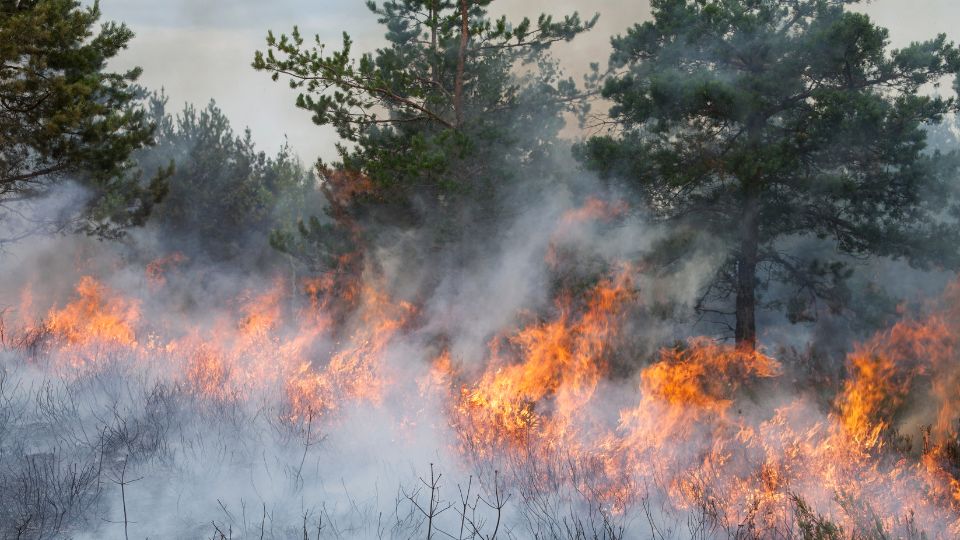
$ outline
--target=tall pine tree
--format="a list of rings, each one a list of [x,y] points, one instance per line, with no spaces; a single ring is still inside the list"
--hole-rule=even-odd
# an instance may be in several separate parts
[[[345,33],[341,50],[328,51],[317,37],[309,44],[298,29],[279,37],[271,33],[267,38],[268,50],[256,53],[254,68],[272,73],[274,80],[285,78],[298,93],[297,106],[310,111],[316,124],[334,126],[342,140],[336,163],[318,163],[333,223],[318,219],[302,225],[300,235],[277,235],[279,246],[311,252],[313,261],[334,261],[348,245],[370,241],[383,230],[416,229],[425,234],[432,253],[444,253],[457,260],[469,260],[464,252],[497,235],[497,225],[521,208],[517,188],[535,179],[549,179],[553,173],[551,155],[557,147],[556,137],[563,124],[563,115],[577,95],[573,81],[563,78],[546,51],[555,42],[567,41],[592,27],[595,21],[583,21],[575,14],[558,21],[544,15],[535,22],[525,19],[516,25],[487,16],[491,0],[391,0],[381,4],[367,3],[386,30],[386,46],[355,57],[351,38]],[[334,229],[353,231],[348,242]]]
[[[609,114],[620,133],[590,139],[577,150],[590,168],[625,181],[646,199],[654,215],[667,222],[712,234],[719,239],[729,255],[709,289],[704,305],[733,296],[734,337],[741,348],[754,349],[757,339],[756,310],[765,303],[759,294],[768,280],[778,280],[795,288],[793,307],[829,294],[849,273],[840,260],[806,260],[786,247],[785,239],[811,237],[831,240],[841,255],[903,257],[918,265],[958,263],[957,212],[947,196],[957,169],[948,166],[948,156],[927,150],[925,127],[958,108],[955,99],[933,95],[927,90],[960,70],[960,52],[942,36],[893,51],[887,30],[875,25],[867,15],[848,10],[851,0],[652,0],[652,19],[613,39],[611,74],[601,91],[613,104]]]

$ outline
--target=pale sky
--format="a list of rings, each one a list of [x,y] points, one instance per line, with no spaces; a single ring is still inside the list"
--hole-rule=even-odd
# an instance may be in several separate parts
[[[214,98],[239,131],[249,125],[260,148],[274,153],[286,135],[304,162],[312,163],[318,156],[333,157],[334,132],[313,125],[307,112],[294,107],[295,93],[282,83],[273,83],[266,73],[255,72],[250,66],[255,49],[262,49],[267,29],[280,33],[298,25],[305,35],[318,34],[333,46],[339,45],[342,31],[348,31],[356,42],[355,51],[367,51],[380,44],[381,28],[362,0],[168,0],[100,0],[105,19],[126,22],[138,35],[115,63],[117,68],[139,65],[145,70],[141,82],[152,90],[163,87],[170,98],[170,109],[177,112],[186,101],[202,106]],[[542,11],[559,16],[578,10],[585,19],[597,11],[601,15],[596,29],[554,49],[566,69],[577,78],[592,60],[605,65],[609,52],[609,37],[648,17],[650,4],[645,0],[497,0],[490,9],[518,20],[525,15],[534,18]],[[875,0],[860,7],[890,31],[895,46],[943,33],[960,42],[960,0]]]

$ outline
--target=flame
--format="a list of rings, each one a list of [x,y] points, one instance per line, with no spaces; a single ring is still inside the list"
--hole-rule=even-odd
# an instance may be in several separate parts
[[[742,351],[718,344],[704,338],[692,340],[689,347],[663,350],[659,361],[642,371],[641,395],[665,404],[670,408],[679,411],[705,411],[719,415],[724,415],[732,404],[736,391],[751,378],[767,378],[779,376],[781,369],[779,362],[757,351]]]
[[[561,220],[561,229],[568,227],[590,221],[611,221],[624,215],[629,209],[628,205],[623,201],[607,201],[594,197],[589,197],[585,203],[580,207],[569,211],[564,214]]]
[[[495,344],[488,369],[476,384],[462,389],[461,403],[457,406],[461,422],[470,426],[466,432],[470,433],[469,445],[473,448],[490,448],[505,440],[525,440],[533,428],[543,428],[542,436],[546,438],[560,438],[579,408],[589,402],[606,370],[604,355],[616,326],[615,321],[624,305],[633,295],[630,271],[626,268],[611,280],[604,280],[590,292],[584,315],[577,317],[571,315],[570,300],[563,300],[557,307],[559,314],[555,320],[531,326],[508,338],[507,343],[521,360],[511,363]],[[545,406],[548,399],[552,409],[549,425],[544,427],[545,416],[536,410],[538,405]]]
[[[313,416],[335,410],[343,400],[361,400],[378,401],[389,381],[384,358],[392,338],[409,320],[416,310],[407,302],[393,303],[386,294],[372,287],[367,287],[361,294],[361,314],[358,330],[348,339],[348,345],[333,355],[324,369],[317,371],[312,363],[304,362],[296,375],[288,384],[287,390],[294,416]]]
[[[912,395],[922,392],[927,400],[932,396],[937,410],[935,418],[929,418],[934,438],[941,441],[956,433],[956,423],[960,416],[960,399],[955,390],[960,382],[960,373],[956,368],[960,344],[960,281],[948,287],[942,307],[924,319],[902,321],[856,348],[849,358],[850,376],[838,401],[845,428],[857,441],[869,447],[882,446],[881,434],[889,430],[904,412]]]
[[[175,252],[167,256],[158,258],[148,263],[145,269],[145,276],[150,287],[155,290],[162,289],[167,283],[167,278],[166,276],[170,269],[177,267],[187,261],[187,257],[183,254],[179,252]]]
[[[285,295],[285,280],[277,279],[271,289],[242,303],[240,310],[243,316],[239,324],[239,331],[242,338],[249,341],[264,337],[277,329],[281,322],[282,316],[282,310],[281,303]]]
[[[934,367],[946,358],[955,358],[955,339],[942,319],[934,317],[924,322],[901,322],[857,348],[849,358],[851,373],[838,404],[844,427],[857,442],[867,447],[881,446],[880,435],[891,426],[891,421],[906,401],[917,378],[930,374]],[[938,425],[938,433],[946,426]]]
[[[624,265],[580,294],[565,290],[546,315],[520,317],[528,324],[505,329],[490,340],[481,368],[472,372],[452,356],[446,342],[431,342],[428,366],[407,354],[410,337],[417,337],[418,307],[390,296],[384,282],[336,270],[301,283],[278,278],[259,290],[242,291],[229,305],[234,309],[178,334],[168,322],[145,316],[151,298],[165,294],[164,268],[181,261],[162,259],[146,268],[151,284],[142,298],[126,297],[90,276],[81,278],[69,303],[50,309],[40,323],[20,325],[49,336],[49,354],[74,369],[95,369],[111,355],[98,354],[109,347],[147,368],[170,373],[199,399],[219,400],[251,395],[282,396],[284,420],[319,419],[332,429],[350,429],[335,424],[338,413],[363,404],[382,408],[392,392],[420,392],[410,410],[398,415],[414,426],[428,396],[445,400],[444,420],[457,436],[451,445],[467,463],[509,468],[515,478],[528,478],[535,490],[557,485],[562,476],[600,508],[623,515],[655,493],[666,512],[705,512],[720,531],[742,527],[758,537],[770,537],[795,516],[798,495],[811,509],[853,532],[878,524],[894,532],[907,511],[929,529],[931,539],[960,536],[960,369],[960,280],[923,316],[907,318],[858,345],[845,358],[849,372],[838,394],[820,403],[794,389],[782,363],[764,351],[748,352],[705,338],[693,338],[637,362],[631,379],[613,380],[608,364],[630,332],[630,311],[637,301],[635,268]],[[29,288],[22,292],[22,318],[38,309]],[[355,256],[345,254],[343,264],[357,264]]]
[[[610,428],[589,413],[604,375],[603,351],[617,331],[616,314],[624,295],[622,286],[600,285],[580,318],[563,304],[556,320],[533,325],[506,340],[520,361],[506,361],[498,341],[492,348],[490,367],[477,384],[464,386],[455,417],[463,438],[460,449],[484,460],[506,455],[509,464],[563,460],[591,473],[577,486],[614,512],[622,512],[653,486],[661,485],[671,507],[679,510],[710,509],[721,526],[747,523],[757,531],[774,531],[794,514],[797,492],[818,512],[829,515],[848,530],[862,530],[879,523],[888,531],[904,524],[902,501],[910,500],[910,511],[921,523],[938,524],[933,537],[953,537],[960,532],[960,443],[957,438],[956,336],[960,335],[960,287],[952,288],[947,309],[919,321],[904,321],[855,348],[849,357],[850,376],[831,413],[824,415],[802,398],[776,406],[770,414],[753,396],[765,384],[779,384],[784,370],[777,360],[761,352],[747,352],[703,338],[692,339],[685,345],[662,350],[658,360],[640,371],[637,405],[621,408],[618,425]],[[926,395],[927,388],[937,401],[935,420],[920,458],[881,459],[886,440],[895,440],[893,421],[915,394]]]
[[[75,290],[78,297],[61,309],[54,309],[48,313],[45,327],[50,333],[72,345],[84,345],[98,342],[131,346],[136,346],[136,337],[135,328],[140,317],[140,302],[118,296],[92,277],[86,275],[78,283]]]

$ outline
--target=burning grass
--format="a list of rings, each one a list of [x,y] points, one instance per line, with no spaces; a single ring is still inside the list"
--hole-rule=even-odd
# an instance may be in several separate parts
[[[561,298],[550,316],[492,340],[485,370],[472,378],[445,352],[414,380],[390,360],[390,350],[415,334],[415,309],[372,288],[363,291],[353,333],[335,345],[326,362],[312,358],[319,344],[332,342],[332,329],[284,308],[283,282],[243,303],[236,321],[217,320],[208,331],[161,337],[141,316],[142,299],[125,298],[89,277],[81,279],[72,302],[54,309],[39,323],[19,325],[25,335],[41,336],[42,346],[21,341],[7,353],[8,363],[69,388],[115,377],[118,364],[125,376],[144,381],[146,407],[131,419],[121,410],[97,429],[90,453],[114,465],[62,464],[63,440],[44,456],[23,450],[23,478],[9,471],[8,486],[30,483],[32,489],[68,490],[74,510],[52,518],[62,531],[92,509],[108,474],[116,475],[116,463],[159,460],[171,436],[171,418],[260,402],[278,424],[306,439],[308,454],[322,433],[353,429],[343,421],[354,411],[398,406],[395,393],[418,389],[400,402],[437,402],[450,454],[459,456],[458,470],[495,473],[530,530],[552,535],[587,515],[591,526],[627,537],[638,521],[649,521],[657,537],[687,521],[706,537],[769,537],[773,535],[856,535],[873,529],[898,537],[920,530],[937,539],[960,535],[960,497],[954,387],[958,286],[949,290],[942,307],[924,319],[906,320],[857,347],[849,356],[849,378],[827,414],[803,398],[763,397],[764,381],[776,381],[782,373],[780,362],[762,353],[745,353],[703,338],[662,350],[660,356],[638,371],[634,404],[609,397],[605,357],[634,294],[630,268],[599,283],[581,299]],[[37,424],[48,430],[78,422],[55,436],[82,439],[76,430],[90,419],[75,418],[50,394],[44,406],[20,404],[26,415],[48,415],[45,421],[26,423],[16,414],[3,425],[9,433]],[[22,509],[9,521],[26,530],[52,530],[51,521],[30,525],[38,510]],[[615,419],[608,413],[611,405],[620,407]]]
[[[838,392],[824,401],[791,384],[784,365],[768,353],[742,351],[702,337],[663,348],[655,358],[638,359],[632,378],[612,377],[610,365],[636,323],[637,269],[620,265],[582,292],[563,291],[550,309],[517,318],[525,322],[492,336],[482,359],[469,363],[452,355],[441,339],[424,335],[417,305],[394,299],[376,279],[348,289],[349,311],[337,305],[343,289],[324,277],[295,284],[280,278],[262,291],[242,291],[229,310],[186,326],[170,320],[163,267],[183,261],[175,256],[148,267],[149,286],[129,297],[90,276],[78,281],[72,298],[38,316],[5,319],[4,377],[0,380],[0,515],[6,536],[112,535],[135,520],[145,535],[151,526],[177,537],[257,537],[272,522],[272,537],[318,533],[339,537],[415,537],[442,532],[458,538],[950,538],[960,536],[960,459],[957,363],[960,358],[960,285],[951,286],[926,315],[905,319],[854,348],[846,359],[848,373]],[[380,494],[358,500],[354,490],[383,479],[369,477],[370,460],[390,463],[400,489],[393,498]],[[336,459],[353,464],[351,486],[331,490],[327,483],[345,472],[322,465]],[[395,475],[397,465],[427,454],[441,463],[413,474]],[[238,470],[248,476],[255,498],[229,497]],[[137,520],[117,514],[129,501],[138,509]],[[186,492],[197,508],[169,507]],[[143,514],[154,503],[164,507],[157,518]]]

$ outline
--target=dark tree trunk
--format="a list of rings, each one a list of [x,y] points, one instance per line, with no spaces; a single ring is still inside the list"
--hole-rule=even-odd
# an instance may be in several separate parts
[[[458,61],[455,80],[454,103],[456,122],[457,127],[461,126],[464,120],[463,101],[465,69],[466,55],[469,38],[469,4],[468,0],[460,0],[461,29],[460,44],[458,54]]]
[[[439,74],[439,64],[438,34],[437,36],[439,22],[438,19],[438,15],[437,0],[433,0],[431,7],[430,23],[431,33],[431,51],[433,55],[431,70],[431,80],[435,85],[439,84],[440,77]]]
[[[756,300],[756,243],[750,246],[746,240],[741,245],[741,253],[738,258],[737,265],[736,310],[735,342],[738,349],[750,351],[755,350],[756,344],[756,322],[755,318]]]
[[[756,318],[756,291],[757,281],[756,276],[758,261],[758,224],[757,207],[755,199],[748,195],[742,218],[740,234],[740,247],[737,255],[736,298],[735,315],[736,319],[735,334],[735,341],[737,349],[747,351],[755,350],[757,341]]]

